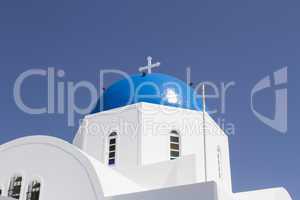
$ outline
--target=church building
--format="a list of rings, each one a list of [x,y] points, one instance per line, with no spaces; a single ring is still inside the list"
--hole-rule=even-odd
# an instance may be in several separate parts
[[[140,74],[132,75],[129,80],[123,79],[114,83],[103,92],[94,110],[84,118],[75,136],[72,144],[57,138],[46,136],[31,136],[17,139],[0,146],[0,196],[23,200],[164,200],[168,199],[177,200],[291,200],[289,193],[282,187],[243,192],[233,193],[232,186],[228,137],[224,132],[205,110],[205,98],[201,98],[190,85],[170,75],[152,72],[154,67],[158,67],[160,63],[153,64],[149,56],[147,66],[140,68]]]

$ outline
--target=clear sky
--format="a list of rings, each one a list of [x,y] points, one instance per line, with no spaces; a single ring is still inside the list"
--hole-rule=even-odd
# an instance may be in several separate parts
[[[226,98],[226,112],[214,114],[213,118],[224,118],[227,123],[234,123],[236,131],[235,135],[229,137],[230,143],[233,184],[234,192],[279,186],[285,186],[296,200],[300,198],[299,186],[300,168],[299,104],[300,46],[300,1],[253,0],[249,1],[181,1],[177,0],[167,1],[101,1],[53,0],[49,1],[37,0],[18,1],[10,0],[1,0],[0,5],[0,82],[1,94],[0,107],[2,113],[0,131],[0,144],[22,136],[44,134],[58,137],[71,141],[78,126],[67,127],[67,114],[53,114],[31,115],[25,113],[16,106],[13,96],[13,88],[15,80],[20,74],[28,69],[53,67],[65,70],[65,76],[58,80],[62,82],[88,80],[97,86],[99,70],[111,68],[125,71],[131,74],[136,73],[139,66],[146,63],[146,56],[151,55],[155,61],[159,61],[163,64],[155,71],[169,74],[185,80],[185,68],[189,65],[192,69],[192,79],[195,83],[205,80],[217,83],[234,81],[236,85],[229,89]],[[288,66],[288,132],[284,135],[260,122],[250,110],[250,91],[259,80],[284,66]],[[47,104],[47,87],[45,77],[36,77],[27,81],[22,88],[24,101],[30,105],[38,107]],[[274,115],[274,87],[256,97],[255,105],[259,111],[269,116]],[[89,94],[83,90],[76,94],[76,103],[84,107],[89,101]],[[208,100],[208,104],[219,109],[220,100]],[[119,77],[112,76],[104,82],[108,85]],[[83,115],[77,115],[76,120],[81,119]]]

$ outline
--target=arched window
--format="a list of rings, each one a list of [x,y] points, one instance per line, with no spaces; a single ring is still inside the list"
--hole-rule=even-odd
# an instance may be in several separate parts
[[[222,155],[221,148],[219,145],[217,148],[217,154],[218,168],[218,177],[221,178],[222,178]]]
[[[170,159],[172,160],[178,158],[180,155],[180,136],[178,132],[174,130],[173,129],[170,133]]]
[[[40,194],[41,183],[38,181],[35,180],[31,182],[28,186],[27,194],[26,196],[26,200],[39,200]]]
[[[13,198],[18,199],[20,198],[20,195],[22,183],[22,176],[15,176],[11,178],[8,192],[8,196]]]
[[[108,142],[109,151],[108,156],[108,165],[114,165],[116,161],[117,139],[117,133],[115,132],[113,132],[109,135]]]

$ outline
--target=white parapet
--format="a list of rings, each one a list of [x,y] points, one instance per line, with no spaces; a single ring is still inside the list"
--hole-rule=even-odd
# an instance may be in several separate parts
[[[246,192],[236,193],[234,196],[234,200],[292,200],[291,196],[290,195],[287,190],[281,187],[282,188],[275,188],[260,190]]]

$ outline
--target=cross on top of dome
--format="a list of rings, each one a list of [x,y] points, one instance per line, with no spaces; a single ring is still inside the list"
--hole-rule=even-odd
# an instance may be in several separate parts
[[[139,70],[141,72],[143,72],[147,70],[147,73],[150,74],[152,73],[152,68],[155,68],[160,66],[160,62],[159,62],[152,64],[152,57],[150,56],[147,57],[148,65],[146,66],[140,67]]]

